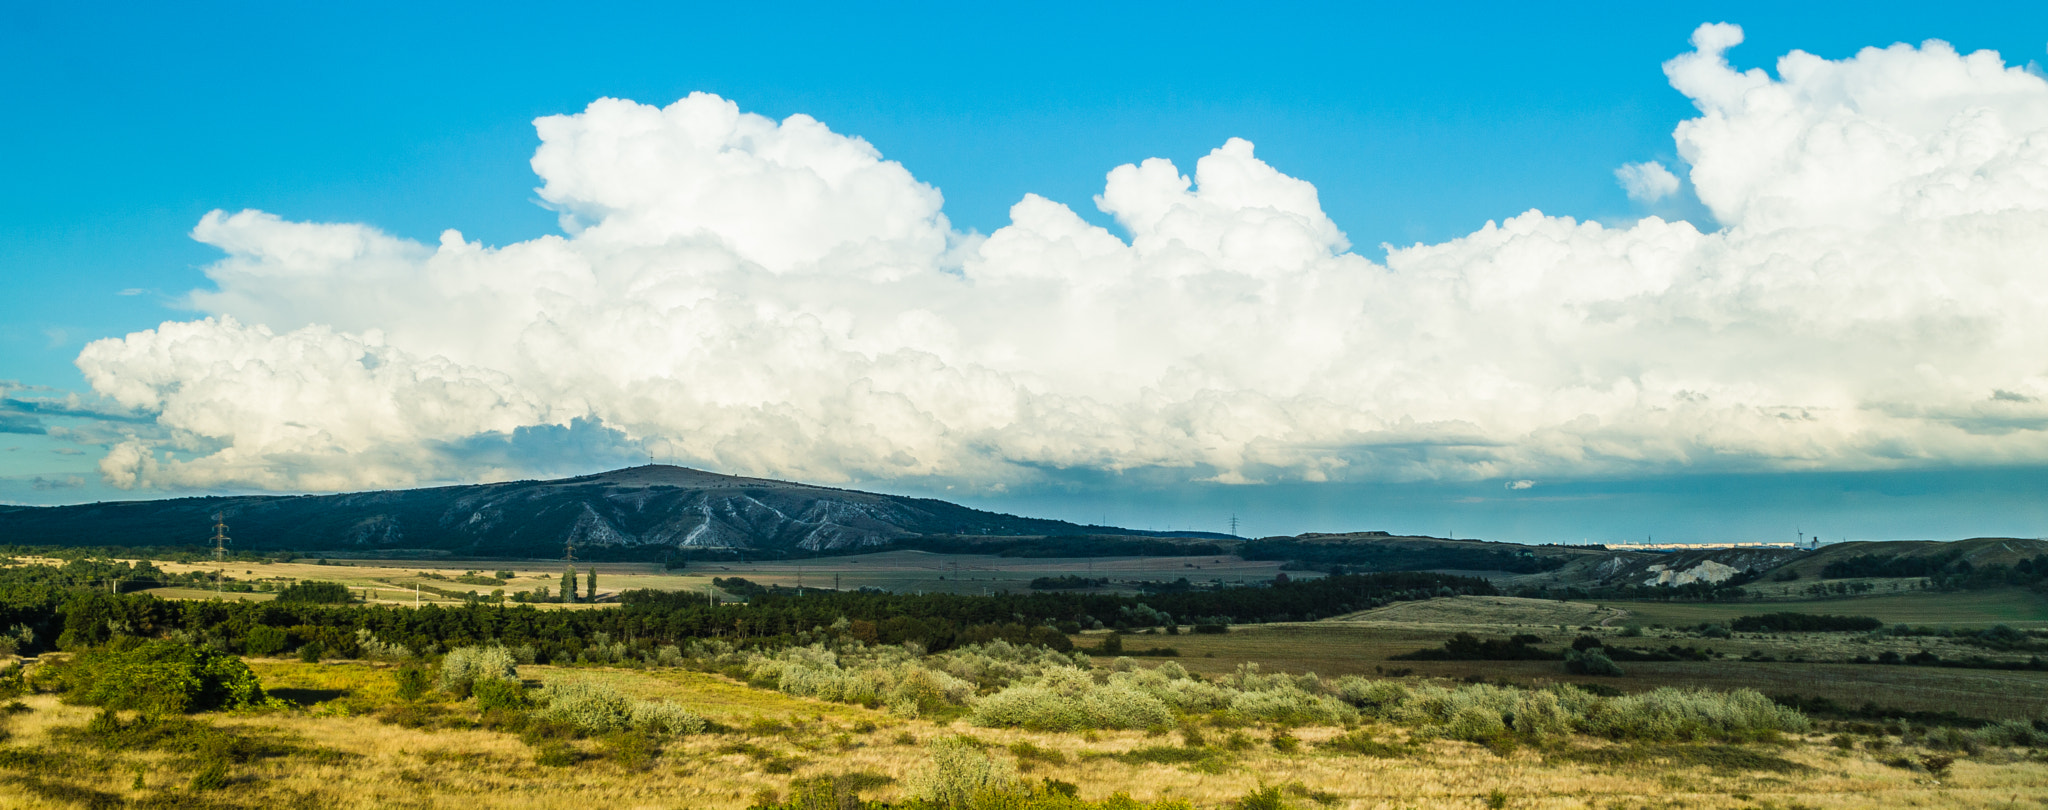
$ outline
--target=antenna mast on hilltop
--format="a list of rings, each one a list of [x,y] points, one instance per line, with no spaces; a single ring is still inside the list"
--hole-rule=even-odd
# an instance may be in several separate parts
[[[212,540],[214,545],[213,553],[217,566],[224,565],[225,546],[230,540],[227,533],[227,526],[224,522],[224,512],[216,512],[213,516],[215,522]],[[216,597],[220,597],[222,593],[222,581],[224,577],[224,569],[216,569]]]

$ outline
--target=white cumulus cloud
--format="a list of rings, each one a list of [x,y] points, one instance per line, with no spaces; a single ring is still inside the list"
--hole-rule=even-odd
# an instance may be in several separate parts
[[[1658,161],[1625,164],[1615,171],[1615,177],[1631,199],[1646,203],[1653,203],[1678,192],[1680,185],[1679,179]]]
[[[1741,29],[1710,24],[1664,70],[1700,110],[1673,133],[1696,194],[1722,225],[1712,233],[1653,217],[1619,228],[1529,210],[1448,242],[1390,249],[1383,264],[1356,254],[1307,181],[1285,175],[1234,138],[1185,169],[1161,158],[1113,168],[1094,203],[1120,230],[1093,226],[1063,203],[1028,194],[986,239],[952,229],[940,193],[864,142],[802,115],[775,122],[703,93],[661,108],[611,99],[537,122],[539,196],[561,214],[564,233],[493,248],[448,231],[433,245],[399,239],[362,225],[290,222],[259,211],[207,214],[193,236],[225,252],[191,302],[207,317],[89,344],[77,361],[96,391],[156,422],[114,445],[99,467],[108,482],[122,487],[340,489],[533,474],[552,459],[628,458],[642,450],[724,471],[830,482],[922,479],[989,490],[1080,470],[1170,469],[1217,482],[1545,478],[1700,470],[1861,469],[2048,461],[2048,276],[2048,83],[1987,53],[1959,54],[1941,42],[1867,50],[1836,62],[1794,51],[1770,75],[1726,62]],[[1645,193],[1677,189],[1669,169],[1634,163]]]

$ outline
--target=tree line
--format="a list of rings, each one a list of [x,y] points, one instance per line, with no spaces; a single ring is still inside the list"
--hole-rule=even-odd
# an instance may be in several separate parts
[[[1048,643],[1047,627],[1072,632],[1085,628],[1312,620],[1400,601],[1463,594],[1490,595],[1496,592],[1485,580],[1425,573],[1397,573],[1331,577],[1258,586],[1131,597],[1106,594],[1046,593],[976,595],[767,590],[751,593],[745,602],[712,600],[695,593],[645,590],[624,591],[617,608],[585,611],[542,610],[530,605],[474,604],[458,606],[391,607],[306,601],[232,602],[212,600],[173,601],[136,593],[111,593],[93,584],[98,567],[70,564],[17,566],[0,570],[0,625],[19,630],[27,649],[86,649],[125,635],[148,638],[173,636],[227,651],[265,653],[316,643],[333,655],[355,658],[365,644],[400,645],[420,653],[486,643],[529,646],[538,661],[575,661],[595,640],[645,649],[712,637],[743,645],[778,646],[795,643],[799,634],[848,620],[866,640],[881,643],[917,642],[932,651],[999,638],[1019,643]]]

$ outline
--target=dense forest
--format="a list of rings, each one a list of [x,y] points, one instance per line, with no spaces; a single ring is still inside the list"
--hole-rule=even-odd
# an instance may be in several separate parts
[[[1038,537],[971,537],[947,535],[927,535],[897,539],[888,544],[888,548],[952,554],[992,554],[1003,557],[1030,558],[1144,556],[1222,556],[1235,553],[1222,543],[1191,539],[1178,541],[1153,537],[1121,535],[1057,535]]]
[[[1537,556],[1532,551],[1504,548],[1494,544],[1448,544],[1423,546],[1380,543],[1352,543],[1308,541],[1291,538],[1267,538],[1245,542],[1238,553],[1246,560],[1287,560],[1326,570],[1336,566],[1359,571],[1410,571],[1436,569],[1538,573],[1562,567],[1567,562],[1563,558]]]
[[[1962,558],[1960,551],[1939,555],[1859,555],[1828,563],[1821,572],[1824,579],[1875,578],[1925,578],[1935,589],[1958,590],[2013,586],[2030,587],[2048,592],[2048,555],[2038,555],[2029,559],[2022,559],[2010,566],[2000,564],[1977,566]]]

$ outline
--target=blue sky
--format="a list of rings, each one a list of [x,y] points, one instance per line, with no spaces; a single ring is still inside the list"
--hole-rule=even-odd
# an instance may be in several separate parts
[[[2016,67],[2044,59],[2048,10],[2028,3],[1960,10],[1936,5],[1731,3],[1480,7],[1192,4],[995,7],[740,7],[377,4],[288,9],[277,4],[66,5],[10,3],[0,10],[0,101],[11,114],[0,147],[15,157],[0,226],[0,377],[25,385],[11,395],[39,401],[43,426],[99,420],[114,409],[86,402],[98,416],[65,416],[55,400],[90,388],[73,363],[86,343],[214,313],[186,300],[223,251],[187,235],[209,210],[263,209],[288,221],[362,223],[430,246],[447,227],[489,247],[561,232],[555,213],[536,202],[534,118],[577,113],[600,96],[663,105],[696,91],[713,93],[775,120],[801,112],[869,143],[941,193],[953,229],[993,234],[1027,192],[1064,204],[1090,223],[1128,233],[1092,202],[1111,167],[1168,157],[1184,172],[1230,137],[1252,140],[1266,165],[1314,184],[1322,209],[1366,260],[1386,261],[1381,244],[1443,243],[1528,210],[1624,225],[1650,212],[1718,229],[1710,208],[1684,193],[1652,206],[1629,198],[1614,180],[1616,166],[1654,160],[1683,173],[1672,127],[1698,113],[1660,69],[1702,22],[1738,22],[1747,37],[1729,56],[1737,68],[1766,67],[1794,48],[1839,61],[1865,47],[1942,38],[1964,52],[1991,48]],[[1382,526],[1424,532],[1473,516],[1471,534],[1709,537],[1732,530],[1762,536],[1806,513],[1863,534],[2027,533],[2045,458],[1957,453],[1877,473],[1891,489],[1920,487],[1904,520],[1848,493],[1862,463],[1751,466],[1666,464],[1645,472],[1563,468],[1543,477],[1604,498],[1475,505],[1471,492],[1504,493],[1498,475],[1330,483],[1279,475],[1220,490],[1178,476],[1080,470],[994,488],[968,486],[975,474],[941,469],[893,478],[853,469],[844,481],[945,495],[954,478],[978,505],[1093,520],[1072,491],[1116,488],[1134,523],[1202,522],[1190,504],[1240,499],[1282,531]],[[107,445],[31,432],[0,434],[0,500],[44,502],[153,495],[108,489],[95,466]],[[1785,491],[1810,493],[1811,504],[1785,504]],[[265,489],[231,481],[198,489]],[[1984,519],[1987,506],[2019,519]]]

